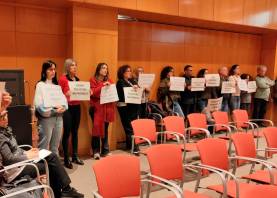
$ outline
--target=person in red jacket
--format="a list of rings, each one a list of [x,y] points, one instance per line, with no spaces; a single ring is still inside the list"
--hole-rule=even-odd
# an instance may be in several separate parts
[[[63,125],[64,131],[62,141],[64,156],[64,166],[72,170],[73,166],[69,158],[68,145],[68,141],[71,133],[72,149],[72,162],[76,163],[77,164],[82,165],[84,164],[82,160],[78,158],[78,132],[80,121],[80,113],[81,115],[80,101],[72,101],[70,100],[70,96],[69,81],[79,81],[79,78],[76,76],[77,72],[77,65],[75,60],[71,59],[66,59],[64,64],[65,70],[65,74],[61,76],[59,80],[59,84],[61,87],[63,92],[67,99],[68,103],[68,110],[65,111],[63,115]]]
[[[95,75],[90,80],[91,91],[92,93],[90,101],[90,115],[93,122],[91,147],[92,145],[93,155],[94,159],[100,159],[100,153],[102,157],[103,157],[109,154],[108,131],[109,123],[114,121],[115,107],[115,103],[100,104],[100,95],[102,87],[107,86],[113,83],[109,78],[108,67],[107,63],[99,63],[96,68]]]

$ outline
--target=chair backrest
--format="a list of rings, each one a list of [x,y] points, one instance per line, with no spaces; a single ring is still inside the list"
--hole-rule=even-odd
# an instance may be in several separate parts
[[[240,192],[240,198],[260,198],[264,197],[269,198],[276,198],[277,192],[277,186],[273,185],[267,185],[261,184],[263,185],[257,185],[253,188],[248,189],[241,191]]]
[[[263,129],[262,130],[262,131],[265,137],[267,143],[267,147],[272,148],[277,148],[277,127],[267,127]],[[272,157],[272,155],[277,153],[277,152],[272,152],[272,151],[267,153],[268,157]]]
[[[156,128],[155,121],[151,119],[135,119],[137,120],[133,120],[131,123],[133,130],[135,136],[140,136],[144,137],[148,139],[152,142],[156,141]],[[144,142],[145,141],[137,138],[135,140],[136,145],[137,144]]]
[[[228,113],[223,111],[216,111],[212,113],[213,119],[214,117],[215,124],[220,124],[229,125],[229,122]],[[219,131],[223,130],[224,131],[228,130],[225,128],[227,127],[221,126],[216,126],[215,129],[216,132]]]
[[[231,139],[235,147],[235,149],[236,155],[245,157],[256,158],[256,148],[253,134],[251,133],[239,132],[231,135]],[[248,161],[243,160],[239,160],[237,164],[240,165],[244,164],[244,163]]]
[[[236,109],[237,110],[233,110],[233,116],[234,122],[238,122],[236,124],[237,128],[246,127],[249,125],[244,123],[244,122],[248,122],[249,121],[249,117],[247,112],[246,110]]]
[[[175,144],[158,144],[160,145],[155,145],[147,149],[147,155],[146,155],[150,166],[150,170],[152,174],[169,180],[181,180],[182,182],[183,176],[183,167],[182,152],[179,146]]]
[[[189,123],[190,127],[195,127],[207,129],[207,119],[205,114],[199,113],[192,113],[187,116],[188,118]],[[198,133],[203,133],[203,131],[195,130],[191,130],[191,135],[200,134]]]
[[[183,117],[177,116],[168,116],[164,118],[163,117],[163,121],[165,128],[165,130],[168,131],[174,132],[184,135],[185,127],[184,121]],[[174,136],[169,134],[167,134],[167,139],[171,139],[175,137]]]
[[[207,138],[201,140],[196,143],[200,156],[201,162],[202,164],[212,166],[226,170],[230,169],[229,168],[228,152],[227,147],[227,141],[217,138]]]
[[[115,198],[135,196],[140,196],[140,163],[138,158],[134,156],[124,155],[112,155],[114,156],[109,156],[100,160],[93,165],[93,169],[95,174],[99,193],[103,198]]]

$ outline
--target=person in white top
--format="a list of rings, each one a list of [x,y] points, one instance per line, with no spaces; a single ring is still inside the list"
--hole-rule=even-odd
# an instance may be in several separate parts
[[[38,119],[38,123],[39,141],[38,147],[41,149],[48,149],[54,153],[59,156],[58,150],[62,134],[63,120],[62,116],[64,111],[68,108],[66,97],[62,93],[61,97],[63,101],[64,99],[63,105],[56,106],[50,107],[46,107],[44,103],[45,102],[43,93],[44,85],[51,84],[59,87],[56,75],[56,64],[52,61],[48,61],[44,62],[42,66],[41,77],[40,81],[36,84],[36,88],[35,92],[34,101],[35,112]]]
[[[240,76],[240,68],[238,64],[232,66],[229,72],[229,78],[228,80],[232,82],[234,87],[235,87],[235,92],[233,93],[232,94],[230,101],[230,108],[231,112],[236,109],[240,109],[240,92],[241,92],[239,87],[238,84],[241,79]]]

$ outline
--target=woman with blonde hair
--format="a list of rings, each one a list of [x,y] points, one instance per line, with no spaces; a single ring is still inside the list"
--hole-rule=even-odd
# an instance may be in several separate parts
[[[80,101],[74,101],[70,100],[70,95],[71,95],[69,87],[69,81],[79,81],[79,78],[76,76],[77,72],[77,65],[76,61],[70,58],[66,59],[64,65],[65,71],[64,75],[61,76],[59,80],[59,84],[61,87],[64,94],[65,95],[68,102],[68,110],[64,112],[63,117],[63,125],[64,131],[62,141],[63,150],[64,154],[64,166],[72,170],[73,166],[69,158],[68,145],[68,141],[71,133],[72,149],[72,162],[73,162],[77,164],[82,165],[84,164],[82,160],[78,158],[78,132],[80,121],[80,116],[81,112]]]

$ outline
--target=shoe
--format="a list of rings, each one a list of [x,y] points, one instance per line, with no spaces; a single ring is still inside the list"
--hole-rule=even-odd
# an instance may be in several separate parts
[[[94,155],[94,159],[97,160],[101,159],[100,158],[100,154],[99,153],[95,153]]]
[[[70,160],[68,159],[69,160],[64,160],[64,166],[69,169],[73,169],[73,166]]]
[[[109,155],[111,155],[109,151],[107,150],[102,152],[101,153],[101,157],[105,157]]]
[[[80,165],[84,165],[84,162],[80,159],[78,158],[80,157],[75,157],[77,158],[72,158],[72,162],[77,164]]]
[[[77,190],[71,187],[70,188],[69,190],[63,190],[61,193],[61,198],[84,198],[84,194],[82,194],[78,192],[77,191]]]

